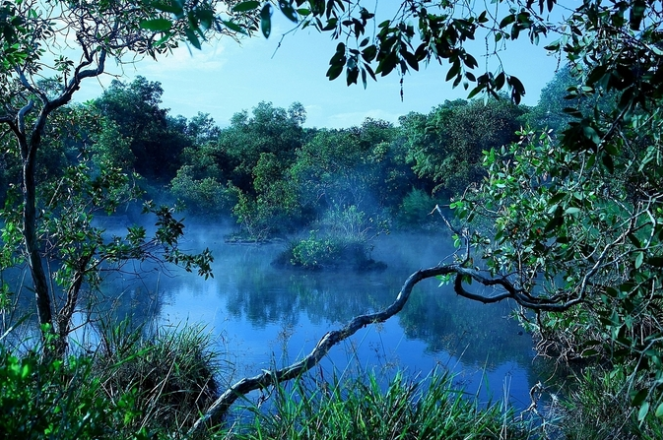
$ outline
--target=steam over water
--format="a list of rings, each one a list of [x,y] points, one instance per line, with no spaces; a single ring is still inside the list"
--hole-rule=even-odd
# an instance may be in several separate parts
[[[205,235],[184,244],[193,250],[212,249],[214,256],[214,277],[206,280],[176,268],[139,266],[125,267],[125,273],[110,275],[104,284],[102,298],[91,301],[101,313],[95,316],[114,316],[117,321],[131,315],[133,322],[147,322],[149,328],[158,330],[200,324],[211,332],[230,374],[228,382],[260,373],[262,369],[285,366],[309,353],[326,332],[338,328],[356,315],[381,309],[393,302],[406,278],[417,269],[434,266],[452,253],[451,240],[444,235],[390,235],[376,238],[372,258],[387,263],[388,268],[381,272],[310,272],[272,267],[271,263],[287,244],[281,243],[257,246],[224,243],[222,231],[210,231]],[[532,367],[533,352],[531,339],[509,316],[512,304],[485,305],[457,297],[451,285],[439,286],[438,280],[425,280],[416,287],[403,311],[386,323],[369,326],[335,348],[311,374],[331,378],[333,369],[345,375],[372,371],[389,378],[398,369],[404,369],[412,376],[424,377],[435,368],[458,372],[457,383],[472,395],[478,391],[483,402],[502,400],[506,390],[516,408],[525,409],[529,404],[529,388],[539,380]],[[73,337],[94,339],[94,332],[86,331]],[[129,272],[143,273],[139,279]]]
[[[436,265],[453,252],[448,237],[436,235],[383,236],[376,239],[372,258],[388,263],[387,271],[366,273],[344,272],[311,272],[275,268],[270,264],[285,247],[283,243],[257,246],[224,243],[222,232],[212,232],[188,243],[195,251],[208,246],[214,253],[214,278],[206,280],[180,270],[156,271],[138,281],[130,277],[116,277],[108,287],[111,292],[124,291],[121,301],[115,301],[118,318],[127,313],[134,313],[134,319],[152,320],[156,328],[203,324],[215,337],[235,380],[247,375],[254,375],[265,369],[284,366],[308,354],[325,333],[339,327],[355,316],[386,307],[395,299],[405,279],[417,269]],[[457,297],[450,285],[439,287],[438,280],[426,280],[417,286],[404,310],[390,321],[363,329],[346,342],[334,348],[322,364],[322,370],[316,368],[310,373],[330,378],[333,369],[348,374],[370,370],[390,376],[400,367],[413,376],[424,376],[435,368],[452,370],[458,373],[457,382],[472,394],[479,390],[482,400],[502,400],[505,387],[515,407],[524,408],[529,405],[529,388],[538,381],[532,369],[532,341],[509,316],[511,304],[485,305]]]

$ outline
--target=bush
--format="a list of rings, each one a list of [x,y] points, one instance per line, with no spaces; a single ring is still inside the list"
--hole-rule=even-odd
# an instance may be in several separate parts
[[[649,413],[642,422],[638,421],[638,408],[632,406],[628,393],[629,381],[623,370],[610,370],[599,367],[588,367],[573,379],[574,388],[562,402],[564,407],[564,415],[562,429],[567,439],[572,440],[622,440],[659,439],[663,438],[663,425],[660,419]]]
[[[91,439],[148,438],[147,429],[139,429],[134,422],[141,419],[143,414],[134,405],[134,394],[130,392],[110,396],[105,393],[103,379],[92,374],[92,358],[72,356],[65,360],[42,361],[37,351],[30,351],[19,357],[0,346],[0,407],[2,414],[0,418],[0,430],[4,438],[21,439],[37,439],[50,438],[66,440]]]
[[[72,355],[64,359],[46,357],[38,347],[19,355],[0,345],[0,438],[15,439],[39,439],[48,438],[61,440],[96,439],[142,439],[173,438],[184,431],[216,397],[218,388],[215,376],[219,369],[209,348],[209,341],[200,328],[195,327],[150,338],[142,338],[140,331],[130,331],[124,323],[102,334],[102,346],[96,353]]]
[[[207,177],[200,179],[193,179],[190,166],[183,166],[177,173],[176,177],[171,182],[171,191],[173,195],[184,202],[187,208],[192,214],[210,216],[210,215],[230,213],[232,207],[238,201],[235,192],[220,183],[212,177]]]
[[[433,219],[430,214],[438,202],[424,191],[419,189],[412,189],[404,198],[395,217],[399,226],[409,228],[421,226],[432,221]]]
[[[309,237],[292,243],[289,248],[276,259],[275,264],[280,265],[290,265],[312,270],[349,268],[357,270],[367,270],[384,269],[385,265],[370,258],[370,247],[366,241],[346,238],[341,238],[328,235],[321,238],[317,237],[315,231],[311,231]]]
[[[140,329],[131,332],[126,321],[117,326],[102,332],[102,343],[95,362],[97,374],[107,378],[105,384],[107,392],[112,395],[132,392],[135,396],[135,407],[157,420],[164,426],[186,426],[194,422],[202,412],[216,399],[219,389],[217,378],[222,366],[215,360],[215,354],[210,348],[210,339],[200,326],[189,327],[179,330],[165,332],[152,337],[144,337]]]

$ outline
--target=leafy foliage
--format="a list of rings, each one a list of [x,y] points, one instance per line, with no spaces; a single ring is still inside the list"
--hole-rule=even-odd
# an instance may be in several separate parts
[[[0,421],[0,429],[6,438],[40,439],[45,437],[63,439],[144,439],[167,438],[195,421],[200,410],[212,401],[217,391],[216,374],[221,370],[214,353],[210,351],[210,340],[200,328],[192,328],[176,334],[169,332],[150,338],[143,337],[140,329],[132,331],[126,321],[101,332],[101,348],[95,353],[68,356],[62,359],[44,358],[35,349],[19,354],[11,352],[6,345],[0,346],[0,405],[5,416]]]
[[[624,127],[622,137],[614,140],[609,150],[598,152],[568,151],[557,148],[547,134],[522,133],[526,136],[523,142],[499,153],[494,150],[486,156],[490,177],[481,191],[468,193],[453,206],[462,217],[470,220],[476,215],[493,219],[495,229],[486,235],[477,235],[473,240],[487,270],[494,276],[509,278],[517,289],[537,293],[560,305],[547,310],[566,312],[549,314],[546,318],[531,323],[544,339],[544,343],[566,358],[601,356],[609,360],[627,379],[629,393],[642,412],[640,420],[663,403],[659,364],[663,347],[659,346],[663,323],[660,319],[659,281],[663,224],[660,219],[661,207],[658,191],[661,167],[658,162],[660,119],[657,112],[646,119],[634,117],[629,127]]]
[[[435,184],[433,191],[442,191],[450,196],[461,193],[472,183],[479,183],[485,175],[482,160],[483,152],[506,145],[518,139],[515,133],[519,128],[519,118],[525,111],[503,100],[490,100],[486,103],[475,101],[456,100],[452,102],[447,101],[427,115],[408,115],[400,119],[407,134],[408,161],[412,162],[412,169],[421,177],[429,179]]]
[[[113,143],[111,148],[103,146],[109,159],[114,159],[116,164],[130,171],[135,171],[142,176],[156,181],[168,181],[173,178],[180,164],[180,157],[183,150],[192,144],[187,136],[188,126],[178,119],[169,117],[166,109],[160,108],[162,89],[160,83],[147,81],[144,77],[138,76],[130,85],[114,80],[102,96],[95,101],[94,105],[105,118],[111,122],[109,136],[116,134],[127,143],[130,151],[126,151],[126,146],[116,145],[117,141],[108,140]]]
[[[7,351],[6,347],[0,346],[0,405],[3,409],[4,416],[0,422],[0,428],[5,436],[12,438],[39,439],[46,437],[65,439],[107,439],[116,438],[121,431],[129,431],[134,421],[142,416],[134,407],[134,395],[130,392],[124,392],[111,399],[105,396],[102,378],[92,375],[92,359],[83,357],[70,357],[65,360],[41,361],[39,355],[33,351],[19,357]],[[147,429],[135,429],[136,438],[149,438]]]

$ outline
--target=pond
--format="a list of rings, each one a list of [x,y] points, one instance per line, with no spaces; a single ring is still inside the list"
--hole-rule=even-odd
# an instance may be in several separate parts
[[[340,327],[355,316],[384,308],[393,302],[406,278],[419,268],[434,266],[453,252],[450,237],[432,234],[387,235],[376,238],[372,257],[389,265],[386,271],[359,273],[349,271],[313,272],[275,268],[270,264],[285,247],[284,243],[261,245],[225,244],[223,230],[211,231],[186,244],[195,251],[208,246],[214,253],[214,277],[207,280],[178,269],[135,267],[128,271],[144,272],[139,279],[128,274],[114,276],[108,280],[106,291],[115,292],[105,305],[119,318],[131,314],[134,320],[151,322],[154,328],[178,327],[200,323],[211,333],[232,372],[231,380],[260,373],[264,369],[284,366],[308,354],[326,332]],[[456,383],[470,394],[478,393],[482,402],[503,400],[506,394],[517,409],[524,409],[530,404],[529,390],[538,380],[533,364],[532,340],[509,316],[513,305],[508,303],[485,305],[457,297],[450,285],[439,286],[438,280],[425,280],[416,286],[408,303],[400,314],[385,323],[368,326],[334,349],[311,374],[330,376],[334,370],[339,374],[354,374],[371,370],[383,377],[390,377],[398,369],[403,369],[413,377],[423,377],[436,368],[450,370],[457,374]]]

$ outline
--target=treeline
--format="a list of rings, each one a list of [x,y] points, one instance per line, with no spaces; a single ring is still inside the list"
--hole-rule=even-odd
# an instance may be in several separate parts
[[[68,166],[83,161],[91,163],[91,169],[110,168],[135,175],[150,198],[183,202],[189,213],[214,218],[230,214],[240,223],[246,236],[259,240],[319,222],[330,216],[347,215],[349,208],[362,214],[363,221],[387,221],[393,226],[411,226],[425,222],[434,200],[446,201],[486,175],[481,152],[519,140],[515,132],[522,126],[561,125],[559,104],[563,93],[551,94],[536,107],[514,106],[508,99],[481,101],[446,101],[427,114],[411,113],[401,117],[398,126],[381,120],[367,119],[358,126],[346,129],[305,128],[306,112],[302,103],[293,103],[287,110],[262,101],[251,110],[235,113],[228,128],[220,128],[208,114],[200,113],[194,117],[173,116],[161,104],[162,86],[139,76],[132,82],[114,81],[99,98],[84,105],[71,105],[58,111],[54,132],[46,135],[51,140],[41,151],[39,179],[43,183],[56,181]],[[0,159],[0,183],[2,202],[8,197],[7,190],[18,182],[21,169],[20,160],[7,149]],[[549,89],[565,90],[559,83],[568,82],[568,71],[561,71]]]
[[[381,222],[391,227],[413,227],[426,222],[432,206],[461,193],[470,185],[480,182],[487,173],[482,164],[483,152],[518,140],[516,133],[522,126],[560,128],[567,122],[562,112],[565,89],[572,80],[567,69],[562,69],[544,92],[537,107],[515,106],[507,99],[446,101],[426,114],[410,113],[401,117],[398,125],[368,118],[356,127],[344,129],[305,128],[306,112],[303,104],[293,103],[287,110],[262,101],[249,112],[245,110],[234,115],[228,128],[220,128],[209,114],[200,113],[190,119],[172,115],[161,103],[163,90],[160,84],[139,76],[132,82],[114,81],[100,97],[83,105],[71,105],[58,111],[42,149],[38,179],[43,185],[56,182],[70,165],[86,162],[91,170],[110,169],[134,175],[149,198],[169,202],[182,201],[189,214],[214,219],[230,215],[241,225],[244,238],[261,240],[306,226],[338,225],[339,218],[346,218],[345,228],[362,229]],[[20,180],[21,162],[9,147],[0,158],[0,199],[4,202]]]

